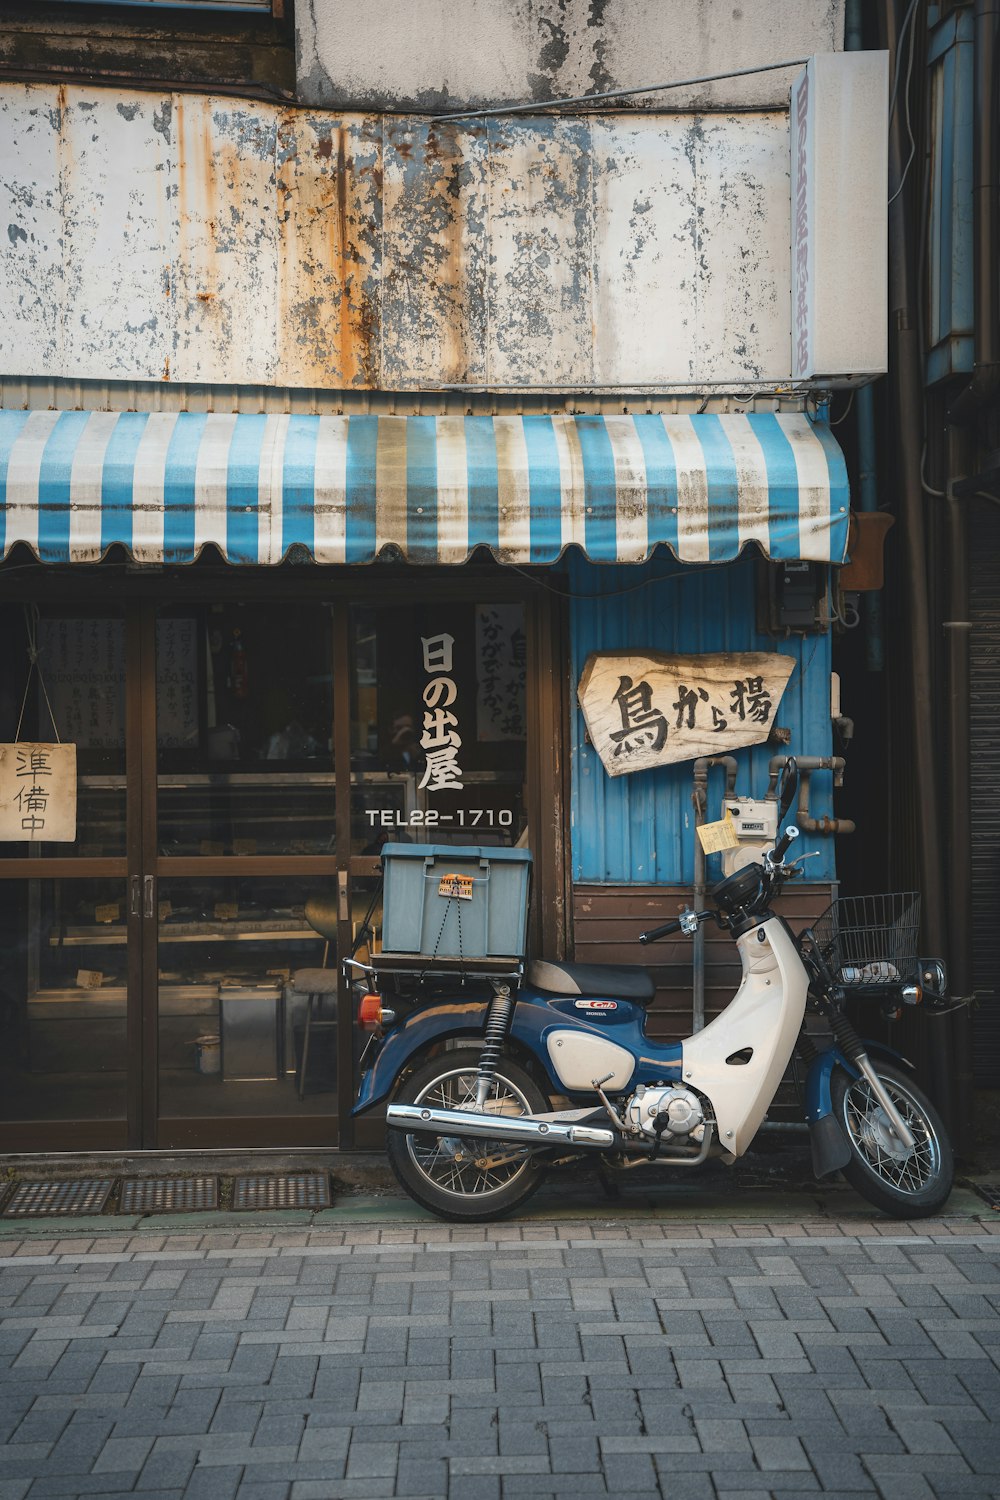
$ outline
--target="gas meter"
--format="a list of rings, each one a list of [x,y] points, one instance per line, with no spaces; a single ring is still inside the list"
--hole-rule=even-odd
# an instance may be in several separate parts
[[[723,877],[727,877],[750,863],[761,863],[764,852],[773,848],[777,835],[778,805],[775,800],[761,800],[745,797],[726,797],[723,807],[723,816],[730,815],[739,841],[739,846],[723,850],[721,857]]]

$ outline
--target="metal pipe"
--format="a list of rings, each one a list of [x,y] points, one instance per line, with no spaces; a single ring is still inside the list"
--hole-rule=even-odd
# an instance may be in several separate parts
[[[966,509],[950,485],[946,501],[948,545],[947,618],[944,622],[950,699],[948,719],[948,806],[950,851],[948,963],[952,992],[963,997],[972,993],[972,877],[970,767],[971,748],[970,631]],[[974,318],[975,374],[949,413],[949,420],[961,423],[977,413],[998,388],[998,358],[996,264],[998,197],[996,68],[998,0],[977,0],[975,11],[975,49]],[[971,1018],[965,1006],[942,1020],[940,1030],[953,1046],[951,1109],[944,1112],[959,1151],[970,1149],[973,1058]],[[949,434],[948,473],[973,474],[978,466],[972,430],[960,427]]]
[[[971,825],[970,635],[966,503],[949,494],[946,504],[948,536],[948,619],[943,622],[948,665],[949,711],[947,717],[947,747],[949,770],[947,797],[949,840],[948,973],[952,995],[964,997],[973,993],[972,962],[972,858]],[[935,1031],[950,1031],[954,1049],[953,1086],[949,1124],[957,1150],[966,1154],[971,1147],[971,1105],[974,1083],[971,1019],[967,1005],[940,1019]],[[970,453],[972,446],[968,429],[951,429],[951,445]],[[969,472],[968,463],[958,470],[952,460],[951,472]]]
[[[975,230],[975,354],[977,367],[997,370],[998,359],[996,253],[998,202],[995,73],[998,15],[1000,11],[998,0],[975,0],[975,96],[976,148],[974,198]]]
[[[944,902],[939,789],[933,728],[936,721],[935,682],[931,644],[930,601],[920,460],[923,444],[923,410],[922,365],[917,327],[912,256],[917,237],[911,233],[908,191],[897,195],[889,210],[889,270],[891,325],[894,337],[894,394],[896,411],[899,506],[904,552],[904,574],[908,582],[907,621],[911,668],[908,738],[913,760],[916,802],[922,812],[918,822],[920,884],[924,894],[925,936],[930,952],[941,952],[944,931]],[[889,126],[890,180],[900,182],[908,145],[903,136],[905,110],[898,107]],[[884,11],[890,50],[896,54],[896,6],[887,0]]]
[[[856,832],[856,824],[851,819],[823,817],[818,820],[809,814],[809,792],[810,776],[814,771],[828,770],[833,773],[835,787],[842,786],[846,760],[839,756],[825,757],[795,756],[800,779],[796,816],[796,823],[800,831],[826,836]],[[766,797],[771,800],[776,800],[778,778],[787,759],[785,754],[772,756],[769,762],[769,782]]]
[[[692,802],[695,810],[696,825],[704,820],[703,815],[707,806],[708,771],[710,767],[720,765],[726,768],[726,795],[734,795],[738,763],[733,756],[699,757],[694,763]],[[705,933],[700,923],[692,941],[692,1035],[705,1027]],[[696,832],[694,854],[694,881],[692,901],[694,910],[699,911],[704,906],[706,861],[701,842]]]
[[[876,512],[878,508],[876,461],[877,456],[874,414],[874,391],[870,384],[857,390],[856,401],[858,452],[859,504],[862,512]],[[865,624],[865,642],[866,666],[869,672],[884,672],[885,660],[882,589],[866,591],[863,601]]]
[[[1000,0],[975,0],[974,100],[975,144],[973,198],[974,228],[974,324],[975,364],[973,376],[948,410],[949,421],[960,424],[974,420],[982,406],[1000,390],[1000,350],[997,332],[996,248],[998,207],[997,154],[994,93],[995,81],[994,63]]]

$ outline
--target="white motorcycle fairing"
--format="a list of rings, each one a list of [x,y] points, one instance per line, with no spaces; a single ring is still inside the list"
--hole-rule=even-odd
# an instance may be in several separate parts
[[[737,938],[744,974],[736,995],[722,1014],[682,1044],[682,1082],[706,1095],[714,1109],[720,1146],[737,1156],[744,1153],[757,1133],[792,1055],[804,1016],[808,984],[807,975],[789,930],[779,919],[771,917]]]

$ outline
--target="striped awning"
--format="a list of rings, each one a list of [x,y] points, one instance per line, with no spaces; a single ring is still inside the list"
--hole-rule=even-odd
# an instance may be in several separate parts
[[[683,562],[726,562],[754,542],[773,560],[844,561],[848,522],[848,484],[843,456],[828,427],[801,414],[656,416],[342,416],[52,411],[2,412],[0,416],[0,551],[24,543],[44,562],[94,562],[118,543],[140,564],[190,563],[210,544],[234,564],[275,564],[302,547],[320,564],[367,563],[389,547],[417,564],[459,564],[481,545],[505,563],[549,564],[574,543],[597,562],[640,562],[663,543]]]

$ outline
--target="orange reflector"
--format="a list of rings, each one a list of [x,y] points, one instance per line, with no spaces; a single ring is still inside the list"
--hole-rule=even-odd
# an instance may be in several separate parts
[[[358,1019],[361,1026],[367,1028],[377,1028],[381,1022],[381,1012],[382,1008],[381,997],[377,994],[368,993],[362,997],[359,1008]]]

